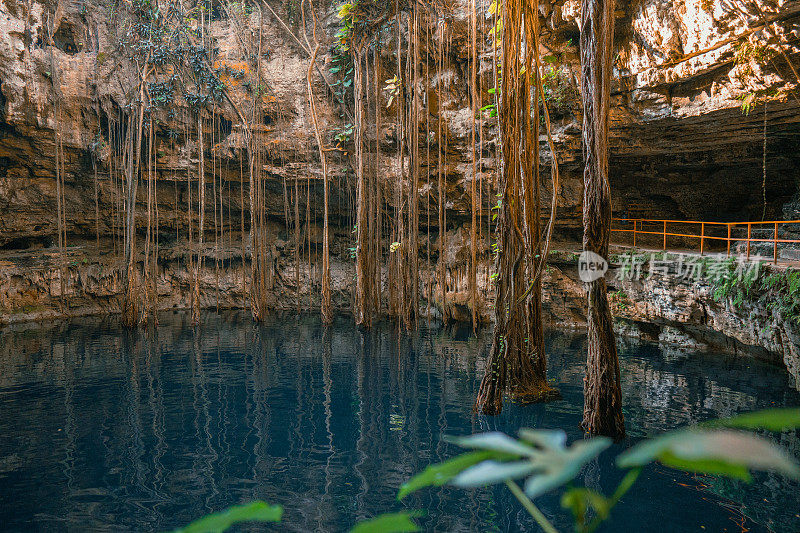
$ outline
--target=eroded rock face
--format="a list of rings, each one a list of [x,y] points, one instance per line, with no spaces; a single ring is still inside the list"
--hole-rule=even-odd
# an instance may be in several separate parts
[[[764,299],[754,298],[735,305],[730,298],[714,299],[714,285],[705,279],[698,282],[678,276],[674,273],[649,275],[646,264],[641,278],[619,272],[620,265],[614,265],[607,274],[611,308],[615,318],[615,331],[622,336],[632,336],[673,345],[677,349],[692,352],[709,350],[754,356],[786,367],[795,381],[795,388],[800,389],[800,326],[776,308],[769,308],[769,297]],[[576,259],[568,254],[560,254],[553,259],[545,280],[545,299],[543,304],[546,318],[551,325],[566,328],[583,328],[586,324],[585,292],[583,283],[579,280]]]

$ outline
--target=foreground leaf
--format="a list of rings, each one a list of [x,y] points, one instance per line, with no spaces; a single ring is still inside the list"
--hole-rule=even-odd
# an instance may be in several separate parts
[[[464,437],[451,437],[446,439],[447,441],[463,448],[480,449],[521,456],[531,456],[537,454],[537,450],[518,441],[501,432],[487,432]]]
[[[469,468],[460,473],[452,480],[452,484],[464,488],[470,488],[500,483],[508,479],[515,479],[532,474],[538,467],[530,461],[518,461],[503,463],[492,460],[487,460]]]
[[[176,533],[217,533],[222,532],[235,524],[243,522],[280,522],[284,509],[279,505],[270,505],[262,501],[255,501],[247,504],[233,506],[223,511],[209,515],[194,522],[183,528],[176,530]]]
[[[783,431],[800,427],[800,408],[787,408],[783,409],[770,409],[741,414],[733,417],[709,421],[700,425],[706,427],[725,427],[745,429],[764,429],[772,431]]]
[[[601,520],[605,520],[609,517],[610,510],[613,505],[605,496],[594,490],[586,488],[572,488],[563,494],[561,501],[561,508],[570,509],[576,522],[580,524],[585,524],[588,510],[592,509]]]
[[[764,438],[755,435],[729,430],[711,430],[694,428],[669,433],[641,443],[622,453],[617,459],[618,466],[625,468],[640,466],[656,460],[668,466],[694,472],[727,476],[747,480],[751,479],[748,470],[760,470],[777,472],[793,478],[800,478],[800,466],[780,448]]]
[[[577,525],[577,530],[584,532],[592,532],[604,521],[608,519],[613,508],[627,492],[635,482],[642,470],[637,468],[629,471],[622,479],[611,497],[606,497],[602,494],[594,490],[586,488],[573,488],[569,490],[562,496],[561,503],[562,508],[570,509]],[[588,513],[590,509],[594,510],[594,517],[587,525]]]
[[[597,437],[589,440],[577,442],[568,449],[548,452],[541,460],[541,473],[532,476],[525,482],[525,492],[529,498],[534,498],[561,486],[575,478],[586,463],[596,457],[611,445],[611,440],[604,437]]]
[[[430,465],[401,486],[397,496],[398,500],[402,500],[405,496],[418,490],[430,486],[441,486],[466,469],[488,459],[494,458],[496,454],[492,452],[483,450],[462,454],[444,462]]]
[[[420,531],[419,526],[411,519],[417,517],[422,516],[422,512],[417,511],[409,512],[387,513],[373,519],[361,522],[352,529],[350,533],[399,533]]]
[[[563,430],[534,430],[523,428],[518,431],[521,439],[535,445],[549,449],[564,449],[566,444],[567,436]]]
[[[452,467],[446,472],[454,485],[465,487],[476,487],[528,476],[525,485],[525,493],[532,498],[559,487],[572,480],[580,471],[585,463],[597,456],[611,444],[611,440],[603,437],[578,442],[566,448],[566,434],[560,430],[542,430],[520,429],[521,440],[516,440],[500,432],[483,433],[461,438],[451,438],[449,441],[460,446],[479,449],[493,455],[481,461],[477,461],[472,465],[458,464],[460,471],[453,473]],[[427,471],[411,480],[407,485],[414,483],[414,487],[421,482],[416,478],[426,474],[431,475]],[[449,481],[442,476],[439,484]],[[406,493],[401,491],[401,497]]]

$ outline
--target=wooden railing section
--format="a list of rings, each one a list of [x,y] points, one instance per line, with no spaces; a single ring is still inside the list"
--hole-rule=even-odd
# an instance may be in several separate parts
[[[706,242],[711,241],[724,241],[726,245],[726,254],[730,257],[731,243],[746,243],[746,256],[750,259],[752,243],[772,243],[773,263],[778,263],[778,245],[790,243],[800,244],[800,239],[778,238],[779,230],[782,226],[793,225],[800,225],[800,220],[728,222],[717,222],[629,218],[612,218],[612,243],[614,233],[632,235],[632,246],[637,247],[637,236],[641,242],[643,236],[660,236],[662,248],[666,252],[668,243],[668,237],[686,239],[699,241],[699,252],[702,256],[706,251]],[[753,229],[764,229],[772,234],[772,238],[753,237]]]

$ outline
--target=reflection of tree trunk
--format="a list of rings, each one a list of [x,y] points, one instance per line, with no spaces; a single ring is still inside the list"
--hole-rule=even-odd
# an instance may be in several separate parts
[[[584,113],[583,122],[583,135],[585,160],[583,221],[584,225],[583,248],[604,257],[608,256],[611,219],[611,202],[608,178],[608,141],[610,84],[614,22],[614,0],[582,0],[581,31],[580,43],[582,70],[581,81]],[[582,427],[589,433],[620,437],[625,435],[621,395],[619,365],[605,279],[601,278],[590,283],[588,289],[588,349],[586,378],[584,388],[585,401]]]
[[[499,252],[497,268],[498,284],[495,306],[496,324],[493,343],[474,409],[487,414],[498,414],[502,408],[503,395],[507,393],[524,402],[545,401],[559,395],[547,382],[542,323],[540,274],[543,269],[539,225],[540,196],[538,190],[538,122],[531,124],[531,96],[533,72],[539,68],[536,50],[538,17],[536,4],[513,0],[506,0],[503,10],[502,77],[500,120],[502,128],[502,171],[498,188],[501,201],[497,233]],[[538,93],[535,105],[540,105]]]

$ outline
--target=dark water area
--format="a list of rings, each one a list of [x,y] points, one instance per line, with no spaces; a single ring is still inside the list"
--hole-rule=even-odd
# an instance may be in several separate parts
[[[344,531],[356,522],[390,510],[426,509],[420,523],[426,531],[537,531],[537,527],[504,487],[465,491],[448,487],[420,491],[400,504],[395,498],[399,485],[428,464],[459,453],[441,437],[496,429],[514,434],[519,427],[566,429],[571,441],[580,437],[585,336],[551,331],[548,336],[549,374],[564,399],[543,405],[508,405],[500,417],[476,417],[470,412],[492,336],[488,330],[473,336],[469,329],[426,327],[413,334],[401,333],[389,322],[361,332],[345,317],[326,330],[316,317],[279,316],[254,325],[246,312],[204,315],[201,327],[192,329],[185,314],[164,314],[157,329],[127,333],[114,318],[89,318],[45,325],[21,325],[0,330],[0,531],[162,531],[181,526],[207,513],[257,498],[285,506],[282,525],[249,527],[245,530]],[[630,437],[586,467],[576,482],[610,494],[622,475],[613,465],[614,454],[645,436],[708,419],[766,407],[800,406],[800,398],[784,369],[754,360],[714,354],[683,353],[655,344],[620,340],[625,413]],[[757,475],[752,485],[683,473],[651,465],[617,507],[604,531],[800,531],[800,485],[775,475]],[[560,530],[570,531],[571,522],[556,493],[535,500]],[[790,432],[771,437],[800,457],[799,434]]]

